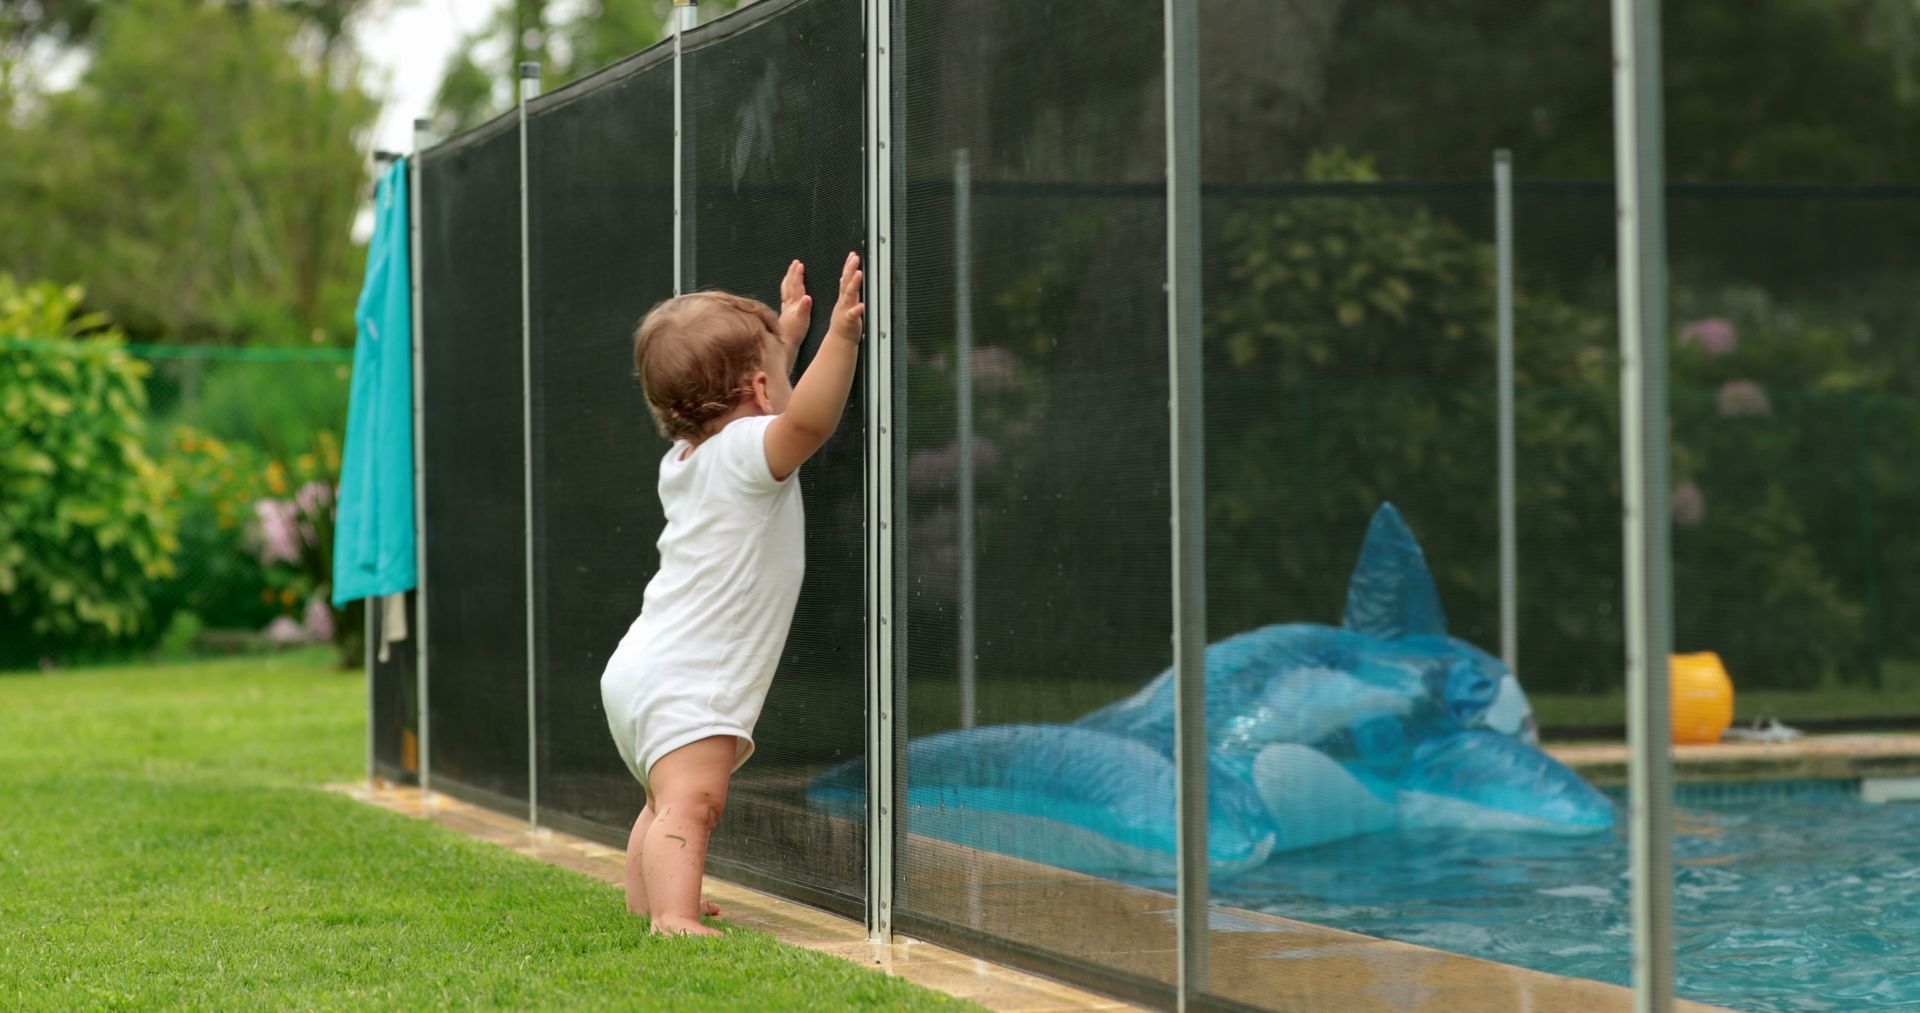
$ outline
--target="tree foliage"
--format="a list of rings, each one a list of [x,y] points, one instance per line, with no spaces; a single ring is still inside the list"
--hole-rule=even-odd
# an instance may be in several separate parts
[[[657,43],[667,35],[670,4],[654,0],[511,0],[482,28],[465,39],[444,72],[435,102],[435,127],[443,136],[476,126],[511,108],[517,98],[518,65],[529,60],[541,63],[543,90],[555,89]],[[736,7],[742,0],[707,0],[699,4],[703,18],[717,16]]]
[[[102,9],[89,25],[91,58],[76,89],[46,97],[26,122],[0,128],[11,155],[0,166],[0,259],[32,275],[86,279],[96,303],[136,332],[202,340],[282,340],[320,329],[345,341],[362,256],[349,236],[366,175],[358,147],[376,105],[354,85],[355,58],[325,26],[343,23],[352,2],[304,4],[331,19],[317,28],[275,5],[212,4],[194,0],[129,0]]]
[[[1511,148],[1522,171],[1535,176],[1610,177],[1612,160],[1611,47],[1608,5],[1581,0],[1348,0],[1331,44],[1325,102],[1304,128],[1304,147],[1342,146],[1375,155],[1389,176],[1420,178],[1484,174],[1493,149]],[[1920,102],[1916,102],[1915,53],[1920,50],[1920,7],[1889,0],[1691,0],[1664,4],[1662,36],[1668,171],[1672,179],[1872,181],[1913,178],[1920,169]]]

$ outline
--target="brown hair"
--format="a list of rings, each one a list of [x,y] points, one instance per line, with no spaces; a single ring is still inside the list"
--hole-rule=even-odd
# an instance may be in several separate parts
[[[710,425],[734,409],[750,393],[752,376],[763,368],[764,343],[774,336],[778,318],[772,309],[762,302],[724,292],[697,292],[665,300],[647,313],[635,331],[634,364],[658,430],[668,439],[699,441]]]

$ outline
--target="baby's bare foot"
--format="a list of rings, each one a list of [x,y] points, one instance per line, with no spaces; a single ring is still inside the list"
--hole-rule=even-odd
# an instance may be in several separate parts
[[[701,900],[701,916],[706,917],[720,917],[722,913],[718,905],[711,901]],[[628,909],[631,913],[645,918],[648,913],[643,907],[637,907],[630,902]]]
[[[651,927],[653,933],[662,935],[685,936],[720,936],[721,932],[703,924],[697,920],[669,916],[653,919]]]

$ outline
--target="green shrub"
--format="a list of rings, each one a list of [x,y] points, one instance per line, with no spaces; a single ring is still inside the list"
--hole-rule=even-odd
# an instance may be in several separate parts
[[[160,656],[170,660],[177,660],[190,657],[195,643],[205,630],[205,625],[194,612],[176,610],[168,621],[158,645]]]
[[[23,286],[0,274],[0,412],[7,422],[0,436],[0,601],[0,643],[25,656],[56,645],[118,640],[151,625],[147,583],[168,576],[176,543],[171,484],[143,448],[146,367],[126,354],[121,337],[97,317],[79,314],[82,290],[42,283]]]
[[[173,420],[224,441],[248,443],[283,461],[310,450],[323,431],[339,432],[343,428],[348,408],[350,379],[347,364],[334,362],[241,360],[206,363],[182,363],[176,368],[201,370],[191,400],[183,400],[174,411]]]

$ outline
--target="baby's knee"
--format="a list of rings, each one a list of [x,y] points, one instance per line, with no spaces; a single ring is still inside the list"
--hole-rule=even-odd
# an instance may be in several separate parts
[[[725,800],[724,794],[707,791],[693,791],[678,798],[667,801],[661,806],[660,815],[664,817],[670,812],[679,818],[690,821],[709,830],[716,826],[724,810]]]

